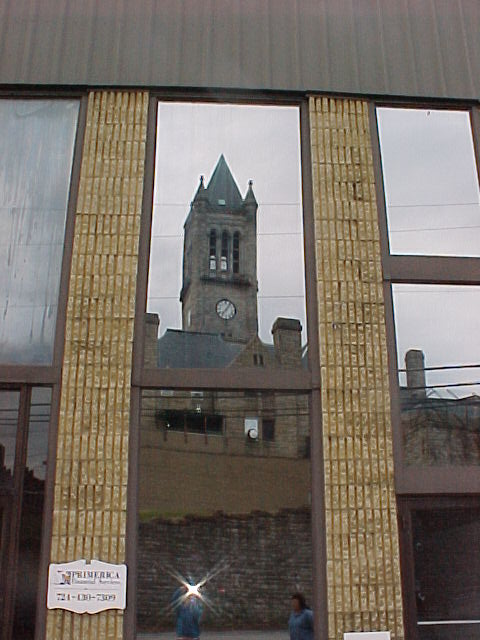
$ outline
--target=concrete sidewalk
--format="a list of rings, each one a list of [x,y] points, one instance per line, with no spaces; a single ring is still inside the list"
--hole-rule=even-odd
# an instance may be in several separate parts
[[[268,640],[288,640],[288,631],[253,631],[206,631],[201,633],[201,640]],[[137,634],[137,640],[175,640],[175,634],[172,632],[161,632],[163,633],[143,634]]]

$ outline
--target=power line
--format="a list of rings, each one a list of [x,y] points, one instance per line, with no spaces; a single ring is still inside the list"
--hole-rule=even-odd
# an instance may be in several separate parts
[[[479,206],[480,202],[476,202],[462,203],[463,202],[451,203],[437,203],[415,204],[390,204],[386,203],[388,208],[411,208],[442,207],[465,206]]]
[[[432,232],[441,232],[447,230],[457,230],[472,229],[476,229],[480,228],[480,225],[473,225],[471,226],[454,226],[450,227],[428,228],[420,228],[400,229],[396,230],[389,228],[390,233],[410,233],[427,231]]]

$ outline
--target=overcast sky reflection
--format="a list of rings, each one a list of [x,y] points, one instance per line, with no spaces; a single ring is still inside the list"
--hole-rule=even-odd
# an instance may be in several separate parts
[[[181,328],[181,308],[179,297],[182,284],[183,225],[199,183],[199,175],[204,175],[207,184],[221,154],[225,157],[242,195],[246,193],[250,178],[259,207],[257,217],[258,310],[260,339],[272,343],[271,326],[278,316],[300,319],[303,328],[302,343],[306,342],[304,273],[299,130],[299,113],[297,107],[172,103],[159,103],[157,127],[157,146],[149,284],[147,310],[160,315],[160,336],[169,328]]]
[[[378,108],[377,113],[388,220],[390,249],[393,254],[406,254],[480,256],[480,196],[469,113],[465,111],[387,108]]]

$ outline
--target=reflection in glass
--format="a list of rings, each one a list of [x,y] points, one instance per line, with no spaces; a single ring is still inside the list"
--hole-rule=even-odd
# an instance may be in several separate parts
[[[144,390],[142,401],[139,471],[138,626],[140,632],[174,631],[172,596],[179,584],[179,575],[196,583],[209,576],[200,591],[205,605],[201,623],[204,630],[286,629],[292,591],[304,591],[311,603],[311,553],[309,434],[308,395],[280,392],[181,391],[166,390]]]
[[[40,562],[40,554],[48,443],[48,435],[51,407],[51,388],[32,388],[28,428],[27,451],[27,460],[24,474],[20,530],[16,576],[16,593],[13,637],[27,640],[34,639],[36,602],[38,585],[38,570]]]
[[[377,115],[387,210],[390,250],[392,254],[407,254],[480,256],[480,197],[469,112],[425,109],[377,108]]]
[[[413,544],[418,628],[420,640],[449,640],[453,638],[461,638],[467,640],[477,640],[480,636],[480,554],[478,550],[478,541],[480,537],[480,509],[444,509],[432,511],[412,511]]]
[[[0,270],[2,274],[0,281],[0,361],[6,363],[22,363],[49,364],[52,358],[61,266],[64,243],[65,222],[79,101],[65,100],[0,100]]]
[[[158,136],[146,324],[145,364],[150,367],[189,368],[221,368],[229,366],[262,366],[254,363],[254,351],[261,356],[265,367],[278,366],[283,357],[276,349],[272,329],[277,320],[291,325],[300,353],[293,366],[302,366],[306,361],[302,348],[306,339],[299,131],[298,108],[175,103],[160,103],[158,113]],[[201,174],[211,172],[207,181]]]
[[[15,458],[19,404],[20,393],[17,391],[0,390],[0,486],[11,486],[13,482],[13,477]]]
[[[394,284],[392,288],[396,334],[405,463],[410,464],[451,465],[480,464],[480,344],[478,340],[478,319],[480,312],[480,287],[465,286]]]

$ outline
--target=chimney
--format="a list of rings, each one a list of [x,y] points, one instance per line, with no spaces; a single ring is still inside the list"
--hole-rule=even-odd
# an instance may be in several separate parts
[[[144,366],[148,368],[158,368],[158,344],[159,318],[158,314],[152,313],[145,313],[145,334],[144,357]]]
[[[405,363],[407,384],[407,388],[411,390],[411,397],[420,400],[424,400],[426,397],[425,359],[423,351],[418,349],[409,349],[405,355]]]
[[[302,329],[300,321],[296,319],[284,318],[276,318],[274,325],[273,323],[272,331],[274,342],[276,364],[282,367],[295,368],[301,367],[301,333]]]

